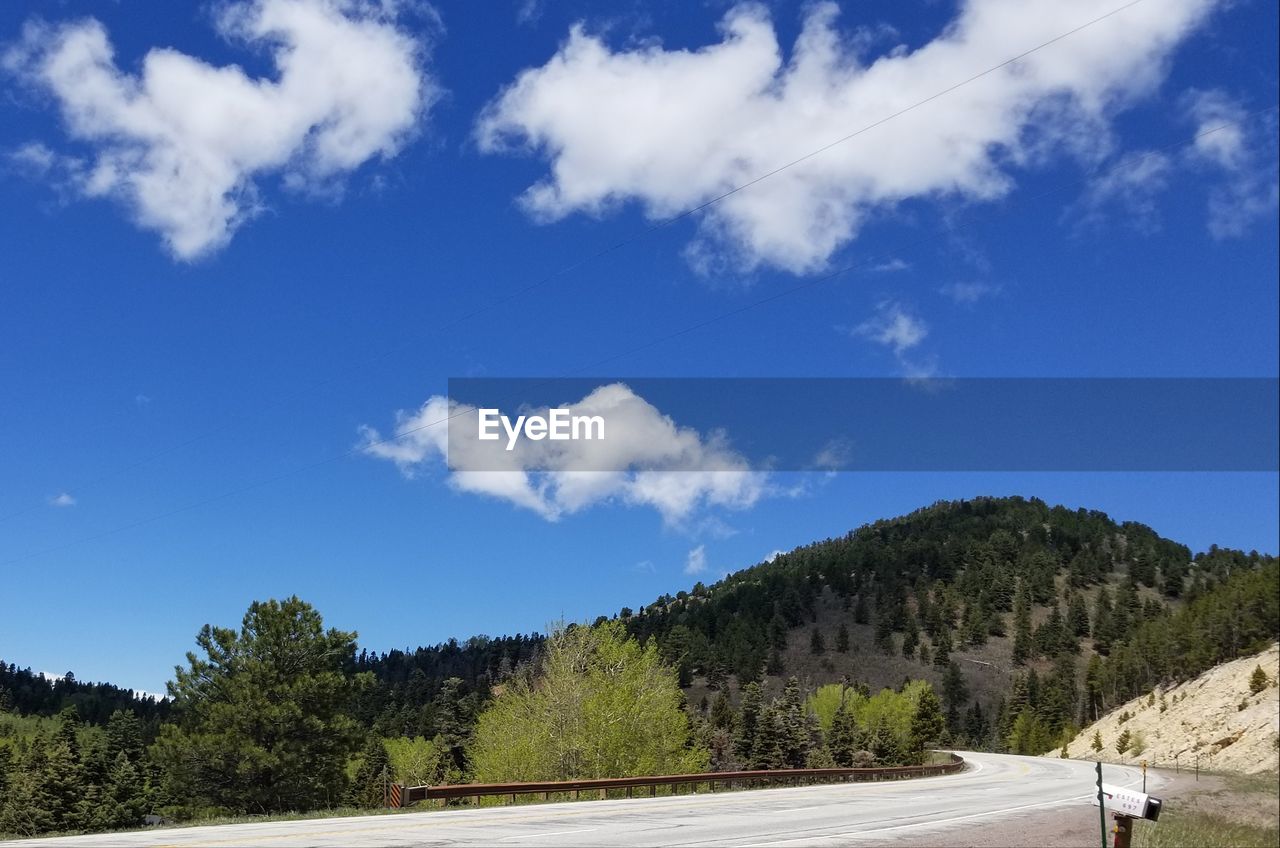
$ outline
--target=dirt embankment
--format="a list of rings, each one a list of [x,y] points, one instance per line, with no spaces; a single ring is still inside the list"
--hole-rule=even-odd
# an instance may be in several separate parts
[[[1116,709],[1089,726],[1068,744],[1068,757],[1132,764],[1145,760],[1151,765],[1193,767],[1198,757],[1201,769],[1246,774],[1275,773],[1280,767],[1280,689],[1280,645],[1274,645],[1262,653],[1219,665],[1190,681],[1137,698]],[[1258,693],[1251,692],[1251,680],[1260,666],[1267,676],[1267,685]],[[1125,731],[1129,731],[1127,751],[1119,753],[1117,745]],[[1095,732],[1101,739],[1102,751],[1094,751]]]

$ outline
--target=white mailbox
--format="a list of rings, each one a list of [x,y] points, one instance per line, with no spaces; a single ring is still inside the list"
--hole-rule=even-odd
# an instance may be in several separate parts
[[[1161,800],[1141,792],[1102,783],[1102,791],[1106,809],[1116,814],[1157,821],[1162,805]],[[1098,806],[1098,799],[1095,794],[1092,805]]]

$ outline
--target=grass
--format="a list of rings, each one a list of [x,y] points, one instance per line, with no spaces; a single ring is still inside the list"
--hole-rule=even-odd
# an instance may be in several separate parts
[[[1280,831],[1275,827],[1266,827],[1239,823],[1204,813],[1172,810],[1162,813],[1159,823],[1142,821],[1137,823],[1133,841],[1134,848],[1276,848],[1280,843]]]

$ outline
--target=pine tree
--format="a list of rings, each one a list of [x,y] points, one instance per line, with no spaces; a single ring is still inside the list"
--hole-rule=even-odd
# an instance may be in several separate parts
[[[240,630],[205,625],[196,640],[205,658],[188,653],[189,669],[178,668],[171,690],[181,710],[179,723],[165,726],[152,750],[164,770],[171,790],[192,805],[256,812],[316,809],[346,794],[345,762],[359,744],[360,728],[347,712],[361,684],[352,673],[356,633],[324,629],[320,614],[296,597],[282,601],[254,602],[245,616]]]
[[[1116,742],[1115,747],[1118,754],[1123,755],[1129,750],[1131,743],[1132,735],[1129,729],[1124,729],[1120,734]]]
[[[841,767],[853,767],[854,755],[858,749],[858,730],[855,718],[848,708],[846,703],[842,701],[835,714],[830,731],[828,735],[827,745],[837,765]]]
[[[930,685],[925,684],[917,699],[916,708],[911,723],[910,736],[913,758],[922,763],[925,750],[940,739],[946,728],[946,724],[940,701]]]
[[[1101,752],[1104,748],[1104,744],[1099,731],[1095,730],[1090,747],[1096,752]]]
[[[362,754],[351,788],[351,802],[357,807],[375,808],[386,806],[386,795],[387,785],[392,779],[390,760],[383,740],[375,736],[368,740]]]
[[[736,735],[734,745],[735,754],[740,762],[748,763],[752,761],[763,708],[761,687],[753,681],[743,688]]]
[[[987,722],[979,702],[974,701],[966,716],[965,727],[965,732],[970,744],[976,747],[980,747],[988,735],[988,730]]]
[[[1110,592],[1107,587],[1103,585],[1099,590],[1095,603],[1092,627],[1092,635],[1095,650],[1103,655],[1108,654],[1112,640],[1117,636]]]
[[[1019,581],[1014,603],[1014,639],[1012,651],[1013,662],[1017,665],[1023,665],[1032,656],[1031,603],[1030,593],[1025,581]]]
[[[810,649],[811,654],[816,655],[820,655],[826,652],[826,646],[821,631],[816,627],[811,630]]]
[[[936,637],[935,646],[935,651],[933,657],[933,664],[935,668],[945,669],[950,662],[950,653],[952,646],[951,636],[949,629],[944,628],[939,631]]]
[[[836,650],[840,653],[847,653],[850,649],[850,634],[846,624],[842,622],[839,627],[836,639]]]
[[[784,728],[784,734],[781,741],[784,761],[789,768],[803,768],[812,745],[813,728],[809,714],[805,706],[803,695],[797,678],[791,677],[785,687],[778,709]]]
[[[1251,694],[1258,694],[1267,688],[1269,681],[1269,677],[1259,664],[1251,674],[1249,686]]]
[[[1067,599],[1067,622],[1071,633],[1077,637],[1088,637],[1090,630],[1090,623],[1086,605],[1083,597],[1079,592],[1071,591]]]
[[[943,699],[947,710],[948,726],[954,734],[960,732],[960,714],[968,698],[968,691],[963,674],[958,665],[954,661],[949,663],[942,683]]]
[[[788,630],[786,621],[780,613],[775,612],[770,622],[769,629],[769,637],[770,647],[779,652],[787,649],[787,638]]]
[[[710,723],[713,728],[728,730],[732,730],[734,725],[734,712],[729,700],[727,693],[722,690],[718,694],[710,710]]]
[[[869,613],[865,597],[865,593],[860,592],[854,606],[853,613],[854,623],[864,625],[869,622]]]

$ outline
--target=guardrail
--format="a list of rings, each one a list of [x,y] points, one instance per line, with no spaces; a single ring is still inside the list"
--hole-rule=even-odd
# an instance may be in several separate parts
[[[398,806],[407,806],[422,800],[441,800],[445,802],[456,799],[508,796],[513,804],[520,795],[537,794],[545,801],[553,794],[571,794],[579,799],[583,792],[596,793],[598,798],[605,799],[610,790],[624,791],[627,798],[633,797],[634,789],[648,789],[648,796],[655,796],[659,786],[670,786],[673,794],[677,794],[679,785],[692,785],[695,792],[698,785],[706,784],[711,792],[718,784],[727,788],[743,788],[768,784],[799,785],[818,783],[892,780],[951,774],[964,768],[964,760],[952,752],[948,763],[870,768],[833,768],[764,770],[558,781],[523,782],[496,784],[470,784],[400,787]],[[394,791],[390,799],[397,800]]]

